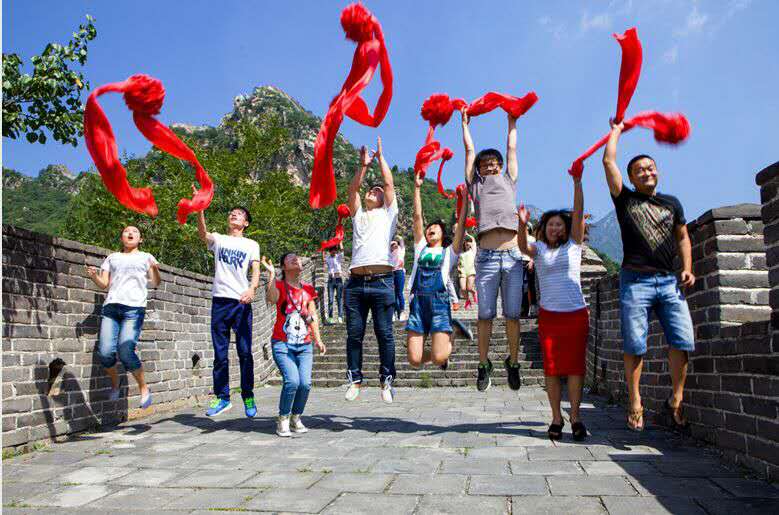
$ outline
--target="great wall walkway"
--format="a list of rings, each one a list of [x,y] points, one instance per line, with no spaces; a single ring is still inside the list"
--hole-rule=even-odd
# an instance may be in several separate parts
[[[219,420],[205,418],[202,406],[125,423],[98,433],[82,434],[65,443],[3,461],[3,513],[138,513],[235,511],[392,514],[460,513],[470,515],[496,513],[726,514],[779,513],[779,489],[763,481],[746,478],[744,471],[726,466],[713,451],[654,426],[639,435],[624,428],[622,410],[592,396],[585,396],[584,419],[593,435],[584,443],[573,443],[567,426],[564,441],[553,443],[544,436],[550,415],[542,388],[527,386],[516,392],[497,386],[482,394],[473,388],[400,388],[394,405],[381,404],[376,388],[369,388],[355,404],[344,402],[342,388],[314,388],[304,419],[311,432],[285,440],[276,436],[273,418],[279,387],[258,388],[259,418],[249,421],[238,407]]]

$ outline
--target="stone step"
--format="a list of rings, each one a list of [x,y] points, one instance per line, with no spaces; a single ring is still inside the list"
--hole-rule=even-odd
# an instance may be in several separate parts
[[[427,377],[406,377],[400,376],[392,383],[396,386],[401,387],[442,387],[446,386],[469,387],[475,387],[476,383],[476,376],[470,377],[454,377],[435,374],[431,372]],[[338,387],[345,386],[346,381],[343,376],[339,378],[330,378],[312,377],[312,385],[315,387]],[[531,376],[523,375],[520,382],[524,386],[529,386],[544,385],[544,380],[543,376]],[[377,388],[380,384],[378,378],[372,377],[365,377],[362,384],[368,387]],[[493,386],[505,386],[507,383],[505,377],[491,376]],[[276,386],[281,385],[282,381],[280,377],[275,377],[267,382],[268,384]]]
[[[346,368],[346,361],[336,362],[323,362],[317,359],[314,363],[314,369],[313,374],[322,373],[333,370],[344,371]],[[477,369],[479,362],[478,360],[461,361],[454,357],[450,359],[449,370],[471,370],[474,374]],[[543,362],[539,360],[534,362],[524,361],[519,362],[520,370],[538,370],[543,369]],[[363,370],[376,370],[380,366],[380,362],[378,358],[370,360],[363,360]],[[404,360],[396,360],[396,368],[399,370],[412,370],[412,367]],[[498,363],[493,362],[495,369],[494,373],[498,372]],[[504,367],[501,361],[500,367]]]

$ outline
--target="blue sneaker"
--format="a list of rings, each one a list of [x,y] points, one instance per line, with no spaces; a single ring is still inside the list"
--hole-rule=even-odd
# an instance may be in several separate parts
[[[253,397],[251,398],[247,398],[243,400],[245,408],[245,413],[248,418],[254,418],[257,413],[255,402]]]
[[[231,402],[218,398],[216,398],[210,403],[209,408],[206,413],[207,416],[212,417],[216,416],[226,411],[231,410],[232,406]]]

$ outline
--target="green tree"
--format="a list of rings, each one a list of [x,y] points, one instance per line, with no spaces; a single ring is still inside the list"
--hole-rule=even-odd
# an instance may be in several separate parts
[[[44,128],[51,132],[54,139],[64,144],[77,145],[79,137],[83,136],[83,107],[81,101],[81,92],[90,86],[81,73],[71,69],[73,62],[83,66],[87,59],[87,43],[95,38],[97,34],[92,16],[86,15],[87,22],[81,25],[67,45],[49,43],[41,54],[30,58],[33,69],[32,75],[22,72],[23,60],[15,53],[3,54],[3,98],[2,103],[3,137],[15,139],[25,136],[29,142],[46,143],[47,137]]]

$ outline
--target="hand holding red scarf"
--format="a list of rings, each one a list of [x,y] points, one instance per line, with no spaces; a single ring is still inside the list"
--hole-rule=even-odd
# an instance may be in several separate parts
[[[341,23],[347,38],[357,43],[350,71],[339,93],[332,101],[318,133],[315,143],[314,158],[309,197],[309,202],[312,208],[321,208],[332,204],[337,195],[333,165],[333,143],[344,117],[347,116],[357,122],[372,127],[378,127],[386,115],[391,101],[393,82],[392,72],[381,26],[377,19],[363,6],[358,3],[347,6],[341,14]],[[381,67],[381,78],[383,89],[372,115],[360,94],[370,82],[378,66]]]
[[[613,34],[622,48],[622,58],[618,90],[617,109],[614,120],[618,123],[623,121],[624,114],[634,93],[640,74],[642,59],[642,48],[635,28],[630,28],[622,35]],[[689,136],[690,128],[689,122],[683,114],[679,113],[666,114],[654,111],[646,111],[624,121],[623,133],[637,126],[653,129],[656,141],[663,143],[677,144],[683,141]],[[583,170],[583,162],[595,152],[607,143],[609,135],[607,134],[589,148],[573,162],[568,173],[576,177],[581,177]]]
[[[160,80],[139,73],[122,82],[107,84],[96,89],[89,95],[84,112],[84,129],[86,145],[106,187],[122,205],[134,211],[154,217],[159,213],[150,188],[134,188],[128,183],[126,171],[119,160],[117,146],[111,126],[97,99],[100,95],[110,92],[123,93],[125,102],[133,114],[133,119],[138,129],[155,147],[180,159],[188,161],[196,169],[196,177],[202,188],[190,199],[180,199],[177,216],[179,223],[184,224],[189,213],[206,209],[210,203],[213,196],[213,183],[190,148],[185,144],[166,126],[153,117],[160,112],[164,99],[165,91]]]

